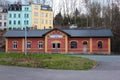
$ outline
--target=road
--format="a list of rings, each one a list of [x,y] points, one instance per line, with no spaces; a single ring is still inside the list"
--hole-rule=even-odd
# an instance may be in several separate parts
[[[97,67],[91,70],[86,71],[82,71],[68,70],[56,70],[44,69],[26,68],[20,67],[4,66],[0,66],[0,80],[120,80],[120,56],[92,56],[88,55],[82,56],[84,55],[81,56],[85,57],[96,60],[98,61],[99,65],[97,65]],[[82,55],[74,55],[76,56],[80,56]]]

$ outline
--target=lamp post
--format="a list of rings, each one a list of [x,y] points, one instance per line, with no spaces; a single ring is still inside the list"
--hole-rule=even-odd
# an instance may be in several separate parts
[[[27,26],[25,26],[25,47],[24,45],[25,49],[25,55],[27,55],[27,29],[26,31]]]
[[[27,26],[26,22],[27,18],[26,20],[27,17],[26,12],[26,4],[25,6],[25,15],[24,13],[25,20],[24,25],[25,23],[25,42],[24,40],[25,44],[24,42],[25,46],[24,45],[25,49],[24,47],[25,52],[25,55],[27,55]]]

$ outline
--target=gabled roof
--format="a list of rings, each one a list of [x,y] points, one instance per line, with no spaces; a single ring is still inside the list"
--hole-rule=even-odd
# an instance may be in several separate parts
[[[59,30],[64,33],[70,36],[71,37],[112,37],[113,35],[110,29],[70,29],[64,30],[66,29],[62,30],[58,29]],[[28,30],[27,33],[27,37],[43,37],[50,32],[54,30],[57,30],[55,29],[51,29],[53,30]],[[7,31],[4,36],[5,37],[25,37],[25,31],[23,30],[9,30],[11,31]]]
[[[67,33],[63,30],[57,29],[59,28],[55,28],[49,31],[42,35],[45,36],[47,34],[48,34],[53,31],[56,30],[60,31],[65,34],[69,36],[71,35]]]

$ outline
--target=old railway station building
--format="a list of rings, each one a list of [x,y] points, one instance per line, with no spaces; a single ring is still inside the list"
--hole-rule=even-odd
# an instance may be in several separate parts
[[[41,53],[99,53],[103,54],[105,53],[110,54],[111,52],[111,37],[113,36],[111,30],[107,29],[63,29],[65,30],[58,29],[54,28],[56,29],[44,30],[28,30],[26,31],[27,35],[27,41],[25,41],[25,30],[13,30],[7,31],[5,35],[4,36],[6,39],[6,52],[24,52],[25,50],[25,45],[26,43],[26,48],[27,52],[34,53],[34,52]]]

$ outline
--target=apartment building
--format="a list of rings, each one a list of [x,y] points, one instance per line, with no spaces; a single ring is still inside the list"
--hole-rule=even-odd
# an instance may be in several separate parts
[[[6,29],[7,29],[7,9],[4,9],[4,7],[0,6],[0,29],[3,29],[1,30]]]
[[[10,5],[10,6],[8,10],[8,28],[11,29],[20,29],[18,28],[23,29],[26,27],[40,29],[48,29],[53,28],[53,12],[51,8],[51,7],[44,5],[44,6],[37,4],[22,5],[18,4],[14,4]],[[49,15],[47,16],[42,17],[43,13],[45,15]],[[46,20],[46,23],[44,23],[43,24],[43,19],[44,21],[45,22]]]

